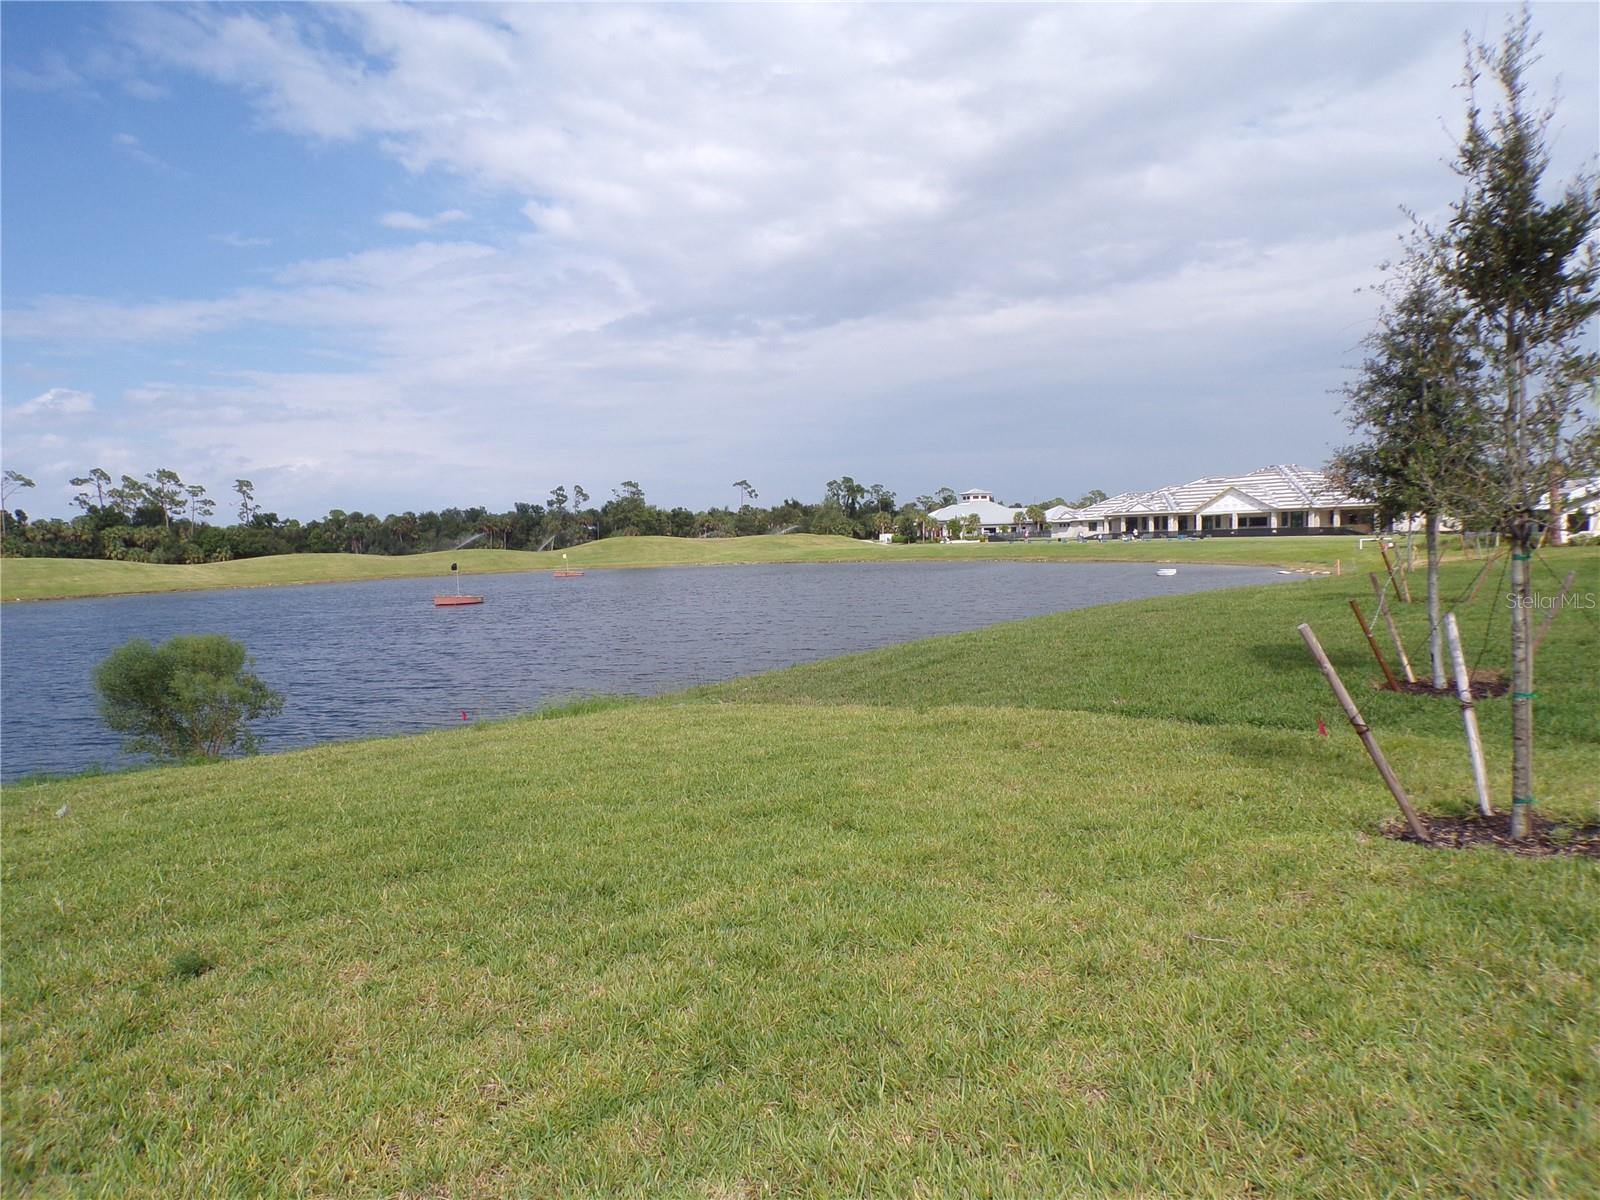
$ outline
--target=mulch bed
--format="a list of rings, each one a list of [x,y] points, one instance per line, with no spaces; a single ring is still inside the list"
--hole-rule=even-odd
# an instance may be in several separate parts
[[[1574,856],[1600,859],[1600,824],[1582,825],[1552,820],[1535,811],[1531,815],[1529,837],[1516,841],[1510,837],[1510,814],[1453,816],[1421,815],[1432,837],[1431,847],[1445,849],[1491,848],[1531,857]],[[1401,841],[1418,842],[1404,822],[1397,819],[1385,823],[1382,829],[1384,836]]]
[[[1471,672],[1470,677],[1470,691],[1474,699],[1488,699],[1506,695],[1510,689],[1510,682],[1498,672]],[[1420,680],[1416,682],[1400,681],[1398,690],[1404,694],[1440,697],[1458,699],[1453,680],[1444,688],[1435,688],[1429,683]],[[1382,689],[1387,690],[1386,684]]]

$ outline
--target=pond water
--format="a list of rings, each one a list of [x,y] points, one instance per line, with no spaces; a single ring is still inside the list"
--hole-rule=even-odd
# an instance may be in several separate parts
[[[552,702],[598,694],[648,695],[909,640],[1111,601],[1290,579],[1270,569],[1185,565],[1175,577],[1158,577],[1152,564],[984,563],[775,565],[596,571],[572,580],[541,573],[468,576],[467,590],[486,597],[483,606],[435,609],[430,600],[449,583],[424,579],[181,593],[6,605],[0,628],[0,778],[128,764],[118,738],[99,719],[92,671],[113,648],[134,637],[158,641],[179,633],[223,633],[245,642],[263,679],[287,698],[283,714],[257,728],[264,751],[336,740],[422,731],[534,710]]]

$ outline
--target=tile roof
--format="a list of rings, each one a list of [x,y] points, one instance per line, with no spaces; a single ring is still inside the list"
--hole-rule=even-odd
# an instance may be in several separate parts
[[[1235,489],[1276,510],[1343,507],[1371,504],[1368,500],[1350,496],[1336,489],[1325,473],[1292,465],[1273,465],[1243,475],[1204,477],[1185,484],[1145,491],[1125,492],[1079,510],[1066,510],[1071,516],[1050,518],[1054,520],[1093,520],[1116,516],[1150,513],[1195,513],[1225,491]]]

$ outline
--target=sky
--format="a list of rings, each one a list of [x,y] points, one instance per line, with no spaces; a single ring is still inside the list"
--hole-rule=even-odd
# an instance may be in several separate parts
[[[1503,4],[947,5],[225,5],[5,3],[0,9],[0,302],[0,433],[4,464],[39,483],[12,501],[38,516],[70,513],[71,475],[173,470],[224,499],[241,476],[283,517],[545,501],[552,487],[579,483],[599,502],[627,479],[664,507],[736,504],[732,480],[748,479],[765,503],[816,498],[844,473],[910,498],[942,487],[991,489],[1008,503],[1146,488],[1285,462],[1319,467],[1348,437],[1339,405],[1380,302],[1372,291],[1413,220],[1442,221],[1462,188],[1449,167],[1465,118],[1463,35],[1497,41],[1512,10]],[[1533,5],[1542,58],[1530,76],[1538,100],[1557,99],[1551,178],[1592,166],[1600,140],[1600,5]]]

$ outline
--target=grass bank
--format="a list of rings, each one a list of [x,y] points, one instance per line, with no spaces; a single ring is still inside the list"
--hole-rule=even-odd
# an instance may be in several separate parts
[[[136,1195],[876,1195],[1509,1196],[1593,1194],[1600,1186],[1600,873],[1592,863],[1424,850],[1374,836],[1393,808],[1292,632],[1312,619],[1422,806],[1461,812],[1471,794],[1452,704],[1376,694],[1344,601],[1355,580],[1136,602],[998,627],[648,702],[216,765],[10,788],[3,799],[6,1056],[3,1161],[7,1191]],[[1600,738],[1595,716],[1600,613],[1575,609],[1555,624],[1540,666],[1541,798],[1555,815],[1594,819]],[[1493,635],[1505,609],[1485,589],[1465,624]],[[1550,571],[1581,563],[1583,589],[1600,589],[1600,556],[1551,555]],[[1484,705],[1502,799],[1506,740],[1496,704]]]
[[[1331,569],[1338,558],[1346,568],[1378,569],[1381,565],[1372,542],[1361,552],[1355,538],[1212,539],[1193,542],[1055,544],[1050,542],[888,546],[842,537],[799,534],[706,540],[656,537],[612,538],[567,550],[570,564],[588,569],[802,562],[1023,560],[1044,562],[1135,561],[1283,566],[1298,569]],[[405,556],[298,554],[197,565],[165,565],[94,560],[6,559],[0,562],[0,599],[7,601],[448,575],[453,560],[472,574],[548,570],[561,565],[561,553],[470,549]]]

